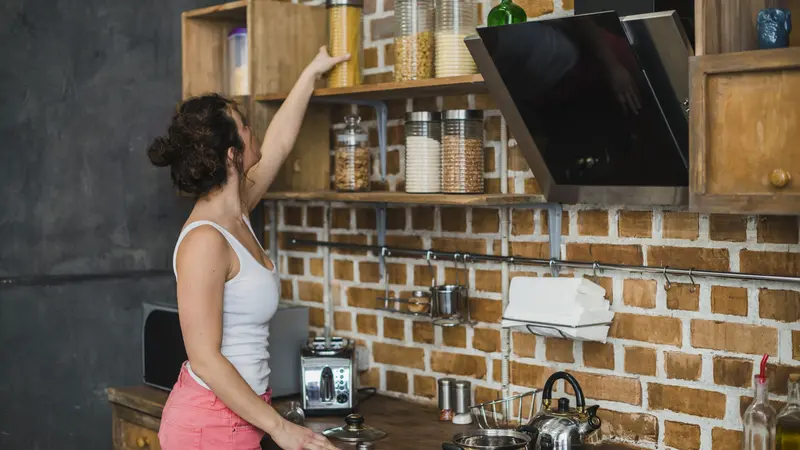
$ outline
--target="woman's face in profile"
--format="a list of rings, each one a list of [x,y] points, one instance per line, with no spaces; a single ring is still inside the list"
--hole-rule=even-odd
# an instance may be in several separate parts
[[[244,116],[234,109],[231,114],[237,125],[237,129],[240,137],[244,145],[243,158],[243,165],[244,173],[247,173],[261,158],[261,151],[260,146],[253,134],[249,124]]]

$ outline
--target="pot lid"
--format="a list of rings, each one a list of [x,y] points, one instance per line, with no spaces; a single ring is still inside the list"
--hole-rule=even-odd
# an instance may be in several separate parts
[[[326,437],[346,442],[369,442],[383,439],[387,434],[383,431],[364,425],[364,418],[359,414],[350,414],[345,419],[346,425],[339,427],[327,429],[322,434]]]

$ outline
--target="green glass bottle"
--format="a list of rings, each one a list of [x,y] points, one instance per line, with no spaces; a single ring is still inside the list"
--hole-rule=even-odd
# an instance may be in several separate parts
[[[527,16],[524,9],[518,5],[514,4],[512,0],[501,0],[501,2],[490,11],[488,17],[488,26],[497,26],[525,22],[527,21]]]

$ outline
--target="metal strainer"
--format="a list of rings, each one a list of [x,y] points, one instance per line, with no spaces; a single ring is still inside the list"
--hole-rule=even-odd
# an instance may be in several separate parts
[[[535,410],[535,395],[539,390],[535,389],[530,391],[500,399],[486,402],[470,406],[470,413],[481,429],[515,429],[521,425],[526,425],[533,418]]]

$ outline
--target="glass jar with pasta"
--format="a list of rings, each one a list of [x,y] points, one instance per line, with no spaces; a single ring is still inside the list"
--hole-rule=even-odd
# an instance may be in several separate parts
[[[328,87],[350,87],[362,84],[362,57],[363,31],[362,18],[363,0],[326,0],[326,6],[328,10],[329,34],[329,52],[331,56],[342,56],[347,54],[351,55],[349,60],[336,65],[330,72],[328,78]]]

